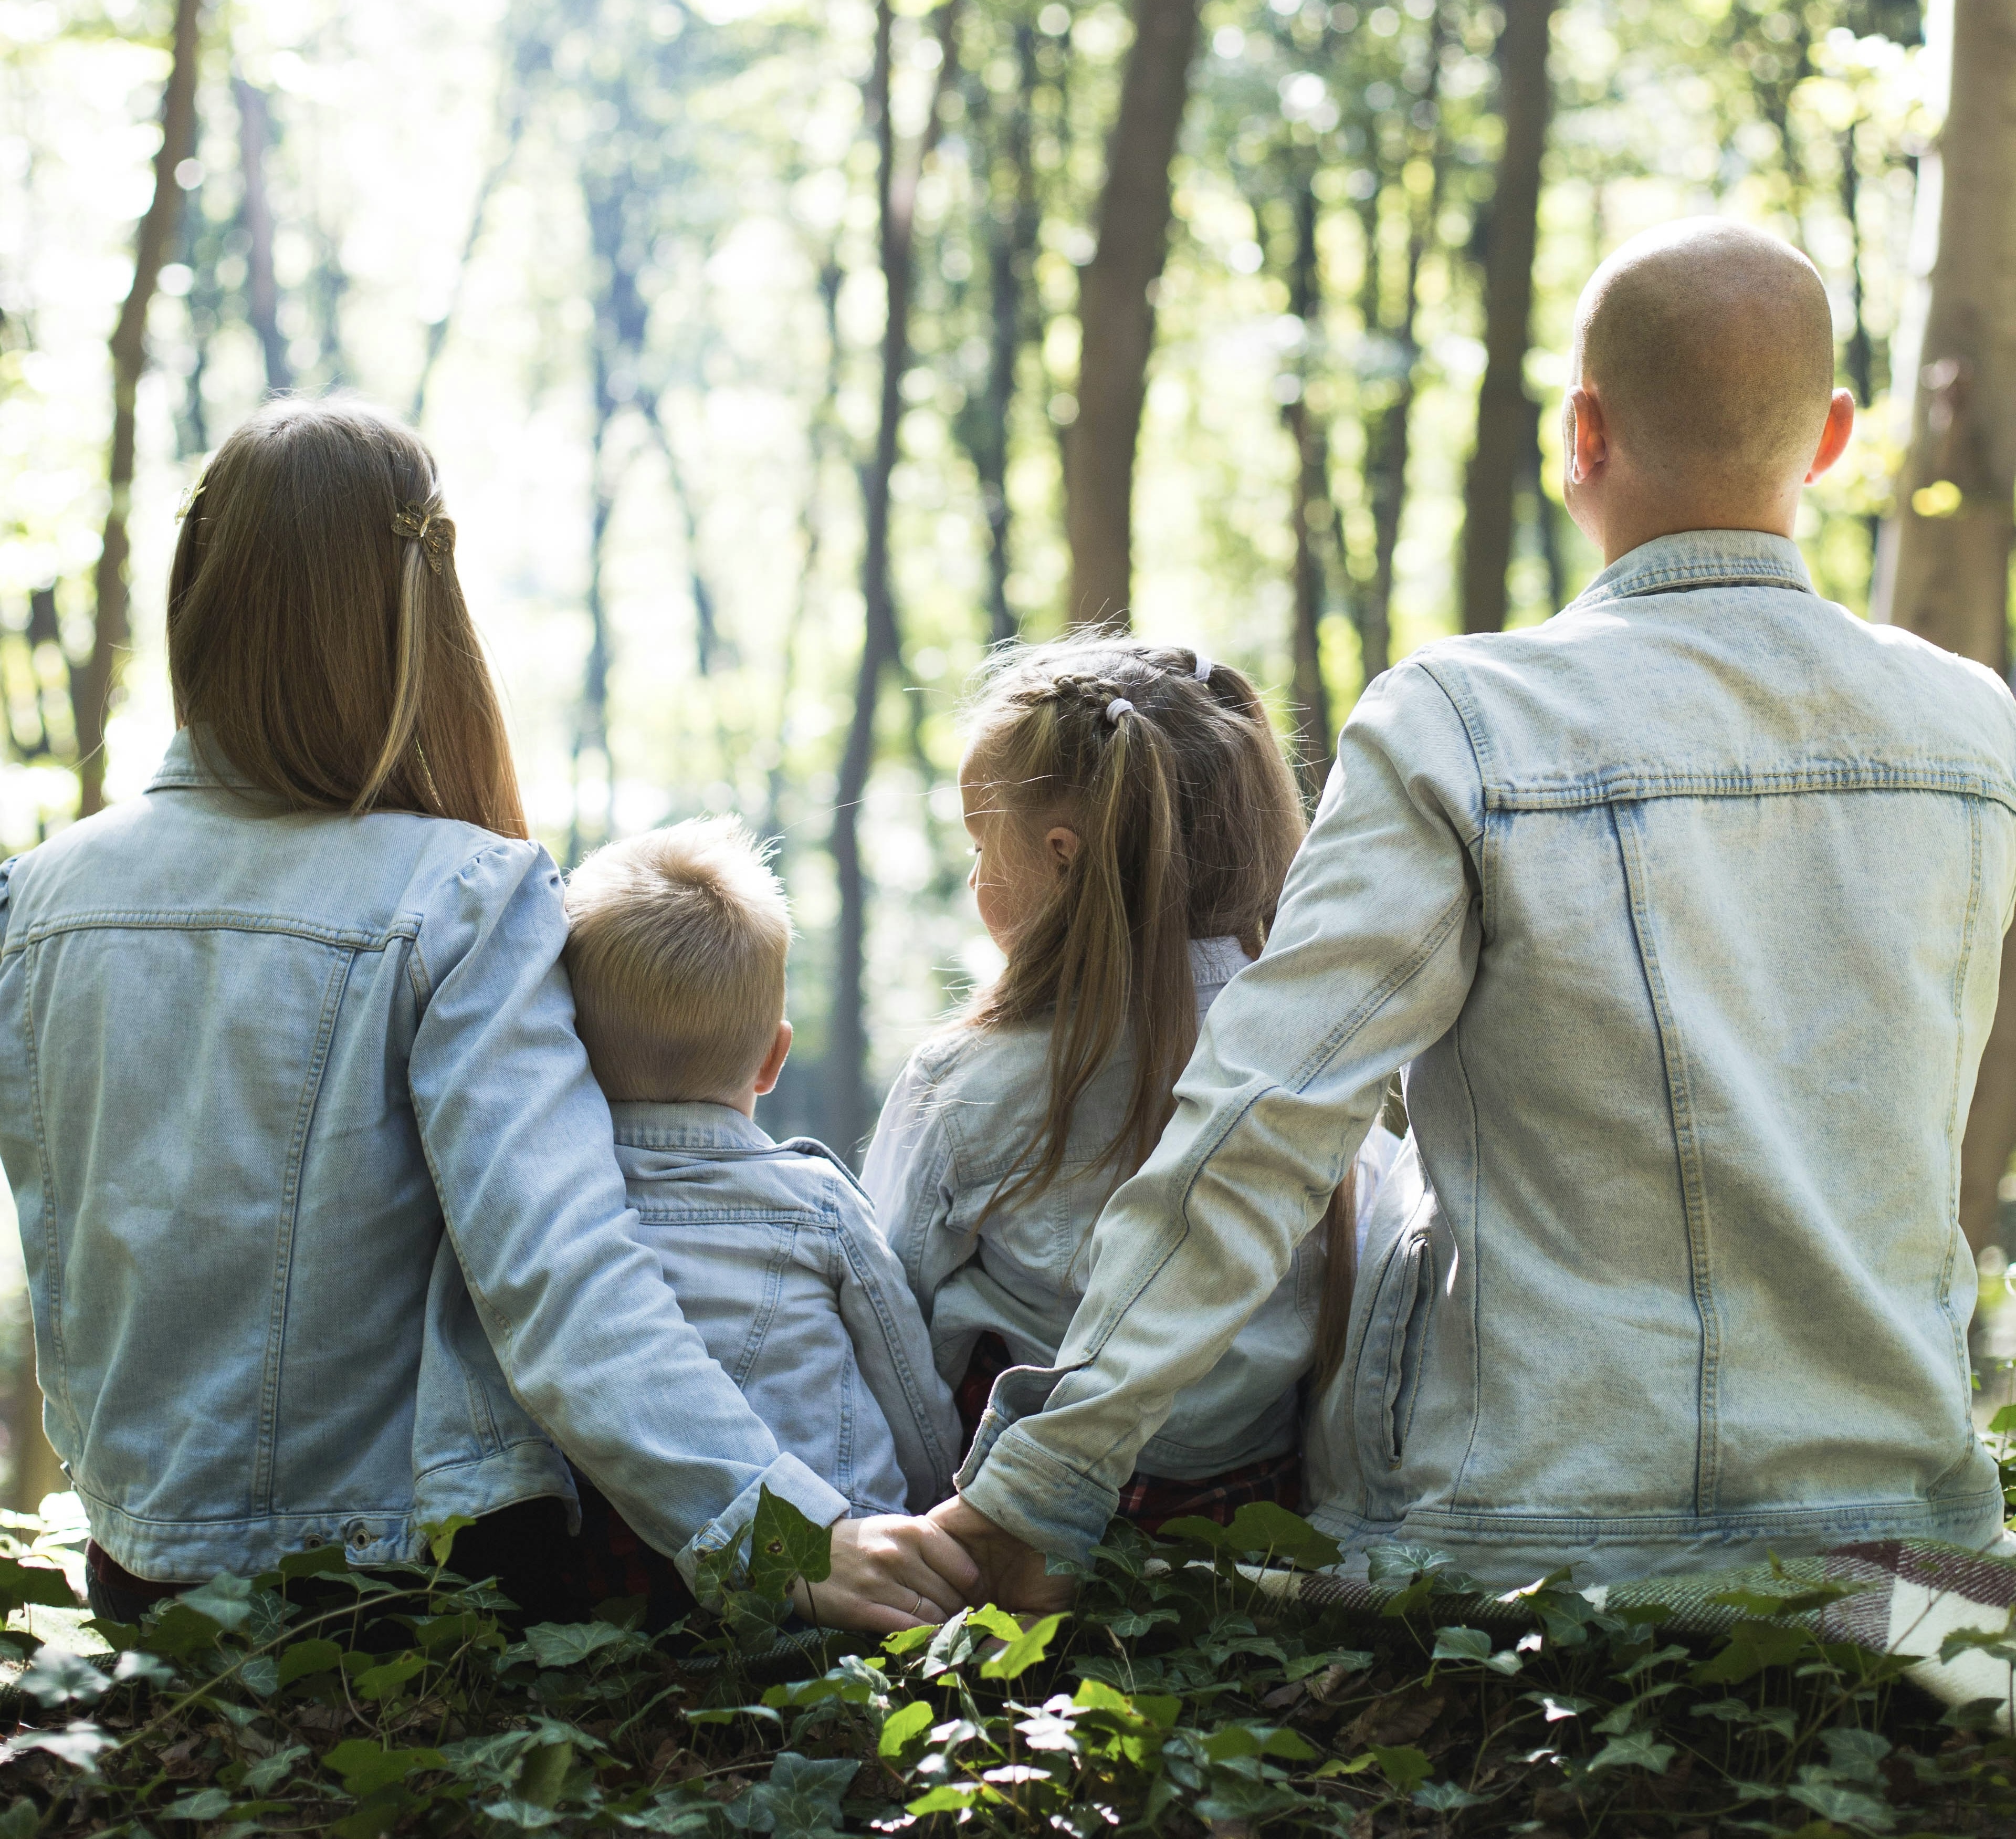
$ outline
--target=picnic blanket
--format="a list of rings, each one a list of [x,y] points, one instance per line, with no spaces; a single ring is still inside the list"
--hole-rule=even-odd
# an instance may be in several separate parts
[[[1744,1592],[1784,1597],[1825,1584],[1848,1586],[1850,1592],[1816,1610],[1765,1619],[1809,1628],[1824,1641],[1849,1641],[1872,1650],[1915,1657],[1907,1677],[1949,1706],[1982,1700],[1998,1700],[2005,1730],[2016,1715],[2011,1661],[1977,1647],[1939,1658],[1947,1636],[1963,1631],[2000,1634],[2010,1630],[2016,1598],[2016,1555],[1990,1554],[1930,1541],[1891,1539],[1848,1544],[1818,1555],[1713,1573],[1670,1576],[1592,1587],[1581,1593],[1599,1610],[1659,1605],[1672,1611],[1667,1626],[1680,1633],[1709,1635],[1730,1632],[1739,1621],[1759,1619],[1751,1610],[1719,1599]],[[1377,1613],[1405,1586],[1332,1572],[1241,1567],[1271,1599],[1312,1610],[1337,1606]],[[1535,1619],[1519,1592],[1501,1595],[1440,1595],[1434,1599],[1438,1619],[1487,1627],[1528,1627]]]

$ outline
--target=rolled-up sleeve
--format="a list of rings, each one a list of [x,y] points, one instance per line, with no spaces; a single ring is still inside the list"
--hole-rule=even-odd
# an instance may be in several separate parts
[[[970,1504],[1039,1549],[1079,1557],[1102,1534],[1141,1447],[1163,1424],[1176,1393],[1209,1371],[1281,1279],[1377,1116],[1389,1074],[1443,1035],[1460,1011],[1475,971],[1481,928],[1472,849],[1482,834],[1482,796],[1475,754],[1460,718],[1428,671],[1408,663],[1370,688],[1347,725],[1316,822],[1290,873],[1276,922],[1261,957],[1236,977],[1213,1006],[1176,1092],[1176,1110],[1154,1153],[1100,1215],[1090,1243],[1090,1283],[1053,1367],[1003,1374],[958,1484]]]
[[[508,842],[481,853],[444,887],[421,917],[414,960],[422,1010],[409,1066],[414,1112],[456,1257],[507,1383],[525,1409],[653,1545],[672,1556],[690,1581],[700,1556],[740,1542],[765,1485],[820,1524],[844,1515],[846,1499],[777,1444],[682,1314],[654,1256],[638,1241],[613,1146],[610,1114],[573,1028],[572,995],[560,961],[566,933],[559,873],[542,849]]]

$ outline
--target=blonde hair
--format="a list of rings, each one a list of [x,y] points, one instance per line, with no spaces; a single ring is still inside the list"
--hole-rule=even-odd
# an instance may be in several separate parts
[[[403,811],[452,817],[516,838],[528,835],[502,714],[455,570],[452,538],[432,456],[416,435],[390,416],[356,399],[275,400],[236,428],[207,465],[184,519],[171,566],[167,619],[168,661],[176,712],[201,749],[214,749],[245,779],[293,809]]]
[[[1173,1088],[1196,1044],[1197,1001],[1190,940],[1231,936],[1257,957],[1272,925],[1285,877],[1306,828],[1299,792],[1255,687],[1244,673],[1189,650],[1097,636],[1005,650],[992,662],[970,709],[967,777],[988,788],[990,803],[1031,837],[1048,824],[1067,824],[1081,842],[1036,914],[1008,942],[1006,965],[965,1018],[976,1029],[1049,1020],[1048,1098],[1043,1127],[990,1196],[979,1224],[1009,1200],[1039,1195],[1060,1174],[1076,1105],[1130,1038],[1133,1076],[1121,1123],[1100,1158],[1123,1178],[1139,1168],[1174,1111]],[[1350,1167],[1324,1216],[1328,1260],[1316,1332],[1316,1382],[1325,1384],[1342,1358],[1355,1252]]]
[[[589,855],[569,877],[565,900],[571,927],[564,957],[574,986],[578,1027],[598,1080],[611,1101],[725,1100],[742,1092],[758,1073],[783,1015],[791,924],[787,899],[762,849],[738,818],[693,820],[607,845]]]

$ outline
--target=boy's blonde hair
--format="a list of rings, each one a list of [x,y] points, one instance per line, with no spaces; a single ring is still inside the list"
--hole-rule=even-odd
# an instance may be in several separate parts
[[[569,878],[565,901],[571,927],[564,957],[573,984],[578,1028],[598,1080],[611,1101],[727,1100],[747,1090],[768,1055],[785,1008],[787,960],[792,930],[787,898],[762,848],[738,818],[693,820],[607,845],[588,856]]]

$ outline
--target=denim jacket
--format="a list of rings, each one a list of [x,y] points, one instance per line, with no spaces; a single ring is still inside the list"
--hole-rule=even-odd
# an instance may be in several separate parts
[[[1124,1116],[1133,1062],[1124,1051],[1093,1081],[1076,1108],[1060,1176],[1039,1196],[1013,1199],[978,1225],[990,1198],[1038,1138],[1048,1100],[1048,1023],[1010,1028],[952,1029],[918,1049],[891,1091],[864,1165],[863,1178],[928,1321],[939,1373],[957,1385],[981,1332],[999,1333],[1019,1364],[1049,1366],[1085,1291],[1087,1239],[1119,1177],[1100,1157]],[[1293,1448],[1298,1436],[1297,1385],[1312,1360],[1326,1248],[1309,1239],[1296,1246],[1287,1271],[1214,1366],[1175,1398],[1159,1433],[1139,1449],[1139,1466],[1150,1475],[1197,1480]],[[1235,939],[1192,941],[1190,950],[1201,1019],[1231,977],[1250,961]],[[1359,1157],[1356,1202],[1364,1220],[1398,1141],[1375,1127]]]
[[[655,1252],[683,1314],[778,1441],[863,1514],[922,1512],[949,1496],[961,1442],[949,1390],[933,1368],[930,1342],[916,1302],[858,1182],[833,1152],[807,1138],[778,1145],[740,1111],[715,1103],[614,1104],[617,1151],[644,1242]]]
[[[607,1491],[642,1534],[682,1564],[741,1538],[764,1484],[823,1523],[844,1514],[847,1500],[778,1444],[682,1316],[626,1203],[607,1107],[573,1029],[559,875],[543,850],[455,822],[406,814],[290,813],[232,790],[194,754],[185,730],[144,795],[75,826],[0,871],[0,1154],[16,1195],[48,1430],[106,1552],[141,1578],[178,1580],[261,1570],[290,1549],[340,1541],[360,1564],[417,1559],[425,1523],[574,1491],[556,1444]]]
[[[1396,1537],[1444,1549],[1481,1576],[1521,1582],[1563,1561],[1589,1578],[1744,1561],[1857,1538],[1917,1535],[1984,1544],[2002,1521],[1996,1469],[1972,1429],[1966,1336],[1976,1278],[1957,1221],[1960,1134],[1998,990],[2000,944],[2016,894],[2016,702],[1993,673],[1819,599],[1791,542],[1751,532],[1702,532],[1657,539],[1613,563],[1567,611],[1539,629],[1431,644],[1376,682],[1359,703],[1265,951],[1214,1007],[1159,1148],[1100,1219],[1088,1291],[1051,1368],[1003,1374],[959,1484],[976,1506],[1049,1550],[1082,1552],[1098,1534],[1136,1452],[1268,1298],[1402,1063],[1415,1145],[1373,1211],[1345,1367],[1316,1413],[1316,1520],[1352,1547]]]

